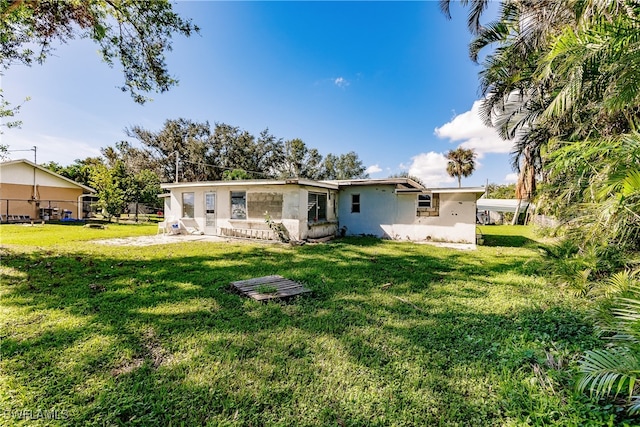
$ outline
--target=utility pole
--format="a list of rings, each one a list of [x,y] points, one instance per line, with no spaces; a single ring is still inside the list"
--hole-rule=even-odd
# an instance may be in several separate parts
[[[14,152],[18,152],[33,151],[34,153],[34,163],[37,164],[37,146],[34,145],[32,148],[28,149],[23,149],[7,150],[8,153]]]
[[[178,183],[179,164],[179,153],[180,152],[176,151],[173,153],[176,155],[175,164],[175,183]]]

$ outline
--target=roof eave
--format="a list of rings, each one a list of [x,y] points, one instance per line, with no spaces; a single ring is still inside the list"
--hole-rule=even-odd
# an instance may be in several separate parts
[[[329,189],[338,190],[338,185],[325,181],[318,181],[293,178],[294,179],[278,180],[241,180],[219,181],[184,182],[174,183],[162,183],[160,188],[170,190],[176,188],[191,188],[214,187],[220,187],[231,186],[236,187],[276,185],[291,185],[308,186]]]

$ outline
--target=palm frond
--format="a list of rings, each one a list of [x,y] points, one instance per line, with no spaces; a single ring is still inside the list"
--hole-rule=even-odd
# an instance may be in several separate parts
[[[631,415],[635,415],[639,413],[640,413],[640,396],[633,396],[628,407],[628,413]]]
[[[637,283],[637,270],[633,271],[628,269],[621,271],[615,273],[608,278],[606,280],[601,288],[603,294],[607,297],[622,294],[629,291],[634,284]]]
[[[633,391],[640,372],[640,361],[634,352],[627,348],[614,348],[606,350],[599,350],[589,351],[585,354],[580,362],[580,368],[582,375],[577,384],[577,387],[580,392],[589,391],[590,395],[597,398],[601,398],[611,395],[618,396],[625,389],[629,398],[633,395]]]

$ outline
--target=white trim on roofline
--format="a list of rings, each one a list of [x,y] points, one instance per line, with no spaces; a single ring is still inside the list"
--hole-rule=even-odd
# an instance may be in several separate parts
[[[360,186],[383,185],[404,185],[409,186],[411,190],[416,189],[423,189],[424,187],[417,182],[409,178],[384,178],[380,179],[361,179],[339,180],[328,180],[322,182],[337,183],[340,187],[349,186]]]
[[[328,189],[337,190],[339,189],[338,185],[334,183],[326,181],[317,181],[305,179],[295,179],[277,180],[241,180],[219,181],[186,182],[170,183],[165,183],[161,184],[161,188],[170,190],[176,188],[193,188],[214,187],[237,186],[245,187],[250,186],[281,185],[295,185],[308,186]]]
[[[396,193],[400,194],[407,193],[441,193],[439,194],[448,193],[474,193],[479,197],[485,193],[485,187],[455,187],[433,188],[427,187],[423,189],[396,189]]]

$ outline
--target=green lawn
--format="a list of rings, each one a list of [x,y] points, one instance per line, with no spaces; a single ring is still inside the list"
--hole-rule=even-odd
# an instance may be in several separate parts
[[[342,239],[329,244],[295,247],[247,243],[184,243],[143,248],[94,245],[89,239],[155,233],[155,226],[110,226],[106,231],[64,226],[25,227],[4,225],[0,227],[2,254],[0,297],[0,415],[0,425],[280,425],[284,426],[443,425],[598,425],[621,422],[613,406],[599,406],[572,391],[577,359],[583,350],[601,345],[586,317],[588,303],[545,283],[543,264],[530,229],[518,227],[482,227],[487,245],[467,252],[429,246],[364,238]],[[275,273],[304,283],[314,293],[285,303],[259,303],[229,292],[229,282]]]

